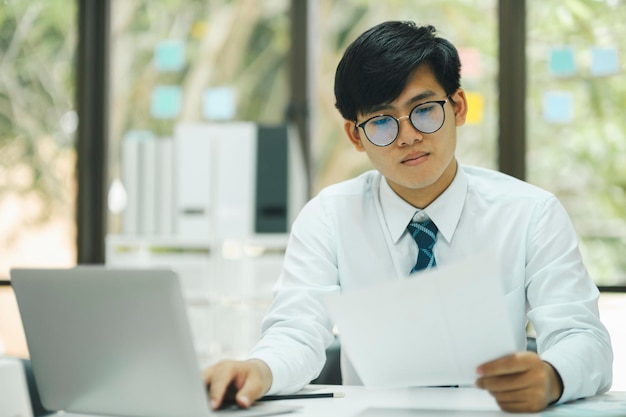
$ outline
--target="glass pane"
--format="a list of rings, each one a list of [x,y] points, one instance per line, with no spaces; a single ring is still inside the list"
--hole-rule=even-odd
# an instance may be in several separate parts
[[[527,50],[529,77],[527,104],[528,114],[528,180],[555,193],[567,209],[581,238],[581,250],[591,274],[598,285],[626,285],[626,258],[623,251],[626,246],[626,119],[623,115],[626,92],[624,80],[624,57],[626,53],[626,3],[612,0],[570,0],[558,2],[528,2],[528,41]]]
[[[16,1],[4,1],[0,9],[0,253],[0,279],[6,279],[10,268],[16,266],[71,266],[75,264],[76,251],[75,234],[75,162],[76,156],[74,142],[77,120],[75,109],[75,56],[77,40],[76,13],[76,2],[72,0],[46,0]]]
[[[497,168],[497,94],[497,4],[495,0],[478,2],[465,0],[449,1],[424,0],[419,2],[412,0],[377,1],[357,0],[320,0],[314,30],[316,65],[314,72],[314,86],[313,115],[314,191],[328,185],[351,177],[371,168],[364,154],[356,152],[345,136],[342,119],[334,105],[333,88],[335,69],[345,49],[360,33],[385,20],[412,20],[419,24],[430,24],[436,27],[440,35],[452,41],[460,52],[463,68],[461,84],[468,94],[470,111],[466,125],[459,129],[457,157],[461,163]]]
[[[112,2],[111,59],[111,86],[110,155],[109,234],[125,233],[120,213],[124,208],[124,197],[120,203],[118,190],[123,173],[120,166],[124,152],[122,148],[123,139],[132,135],[167,140],[173,136],[175,125],[180,122],[243,120],[269,124],[285,122],[288,100],[289,4],[288,0],[268,1],[246,0],[189,1],[183,0],[125,0]]]

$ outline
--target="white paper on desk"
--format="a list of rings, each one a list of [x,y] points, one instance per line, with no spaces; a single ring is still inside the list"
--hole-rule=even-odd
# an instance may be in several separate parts
[[[516,350],[513,333],[500,282],[500,270],[493,252],[479,254],[453,265],[440,267],[400,279],[338,295],[329,296],[326,300],[331,315],[339,329],[342,346],[365,386],[375,388],[395,388],[400,387],[474,384],[477,376],[475,368],[484,363],[512,353]]]

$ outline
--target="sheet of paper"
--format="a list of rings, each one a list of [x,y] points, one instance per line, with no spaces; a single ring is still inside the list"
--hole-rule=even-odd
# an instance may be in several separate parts
[[[494,253],[482,253],[453,265],[439,267],[408,277],[338,295],[329,296],[326,300],[330,313],[338,327],[342,346],[366,387],[379,388],[473,384],[477,376],[476,369],[480,364],[512,353],[516,350],[513,332],[506,307],[499,276],[500,270]]]

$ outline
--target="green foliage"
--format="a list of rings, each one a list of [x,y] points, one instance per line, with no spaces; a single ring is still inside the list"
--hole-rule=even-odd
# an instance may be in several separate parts
[[[36,209],[25,212],[14,228],[17,234],[21,222],[28,224],[44,221],[55,213],[70,214],[73,203],[71,170],[74,154],[72,129],[62,131],[61,120],[64,114],[74,110],[75,78],[74,58],[76,46],[76,4],[69,0],[24,1],[8,0],[0,7],[0,201],[15,196],[35,202]]]

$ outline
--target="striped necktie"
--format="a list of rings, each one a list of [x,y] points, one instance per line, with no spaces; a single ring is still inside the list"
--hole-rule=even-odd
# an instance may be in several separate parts
[[[410,272],[411,274],[417,271],[431,268],[436,266],[436,262],[433,250],[436,240],[438,230],[436,225],[428,218],[426,221],[422,222],[411,221],[407,227],[408,230],[416,242],[418,247],[418,254],[416,263]]]

